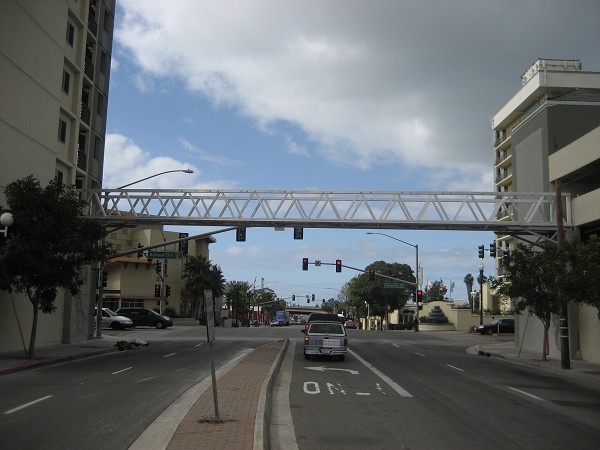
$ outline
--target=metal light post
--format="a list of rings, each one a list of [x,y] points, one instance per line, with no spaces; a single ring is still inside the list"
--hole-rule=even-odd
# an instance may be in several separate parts
[[[419,316],[419,304],[418,299],[419,281],[419,261],[418,244],[412,244],[384,233],[376,232],[367,232],[366,234],[376,235],[374,234],[382,235],[400,242],[415,248],[416,254],[415,279],[416,277],[415,290],[415,303],[416,321],[415,332],[419,331],[418,330]]]
[[[96,309],[96,338],[102,338],[102,329],[101,327],[102,321],[103,287],[103,282],[98,283],[98,279],[97,277],[98,297]],[[127,187],[158,176],[169,173],[179,172],[191,174],[194,171],[190,169],[176,169],[157,173],[121,186],[115,189],[123,189]],[[99,276],[101,280],[104,269],[104,260],[101,260],[99,266]],[[161,286],[160,308],[162,308],[162,303],[163,287]],[[105,237],[103,232],[101,243],[104,244]]]
[[[483,323],[483,292],[482,290],[483,282],[484,266],[482,262],[479,266],[479,273],[480,293],[480,325],[484,324]]]
[[[0,229],[0,234],[3,234],[6,239],[8,235],[8,227],[13,225],[14,223],[14,219],[12,214],[8,212],[4,212],[0,217],[0,225],[4,227],[3,229]]]
[[[265,291],[265,285],[273,283],[279,283],[279,281],[270,281],[265,283],[264,278],[265,277],[261,277],[261,283],[260,294],[256,297],[257,305],[257,318],[259,327],[262,324],[263,320],[261,309],[261,301],[263,300]],[[268,289],[272,292],[275,292],[271,289]]]
[[[177,169],[175,170],[171,170],[158,173],[152,175],[135,181],[124,185],[117,188],[115,189],[123,189],[130,186],[155,177],[166,174],[171,173],[179,172],[191,174],[194,173],[193,170],[189,169]]]

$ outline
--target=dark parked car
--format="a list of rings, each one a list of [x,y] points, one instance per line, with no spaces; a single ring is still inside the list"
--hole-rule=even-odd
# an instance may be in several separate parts
[[[308,331],[310,323],[314,321],[329,321],[333,322],[342,323],[342,320],[337,314],[324,312],[317,313],[311,313],[307,321],[306,322],[305,327],[301,330],[304,334]]]
[[[505,319],[497,319],[489,323],[477,326],[475,331],[483,335],[491,335],[495,333],[514,333],[514,319],[503,318]]]
[[[133,322],[134,326],[152,326],[158,328],[158,329],[167,328],[173,325],[172,319],[166,316],[160,314],[152,310],[144,308],[122,308],[117,311],[117,314],[130,318]]]

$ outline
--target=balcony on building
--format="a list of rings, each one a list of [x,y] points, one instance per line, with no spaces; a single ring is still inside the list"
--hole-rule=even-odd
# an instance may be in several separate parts
[[[88,28],[93,35],[96,36],[97,34],[97,30],[98,26],[96,17],[96,1],[94,0],[90,0],[89,10],[88,15]]]

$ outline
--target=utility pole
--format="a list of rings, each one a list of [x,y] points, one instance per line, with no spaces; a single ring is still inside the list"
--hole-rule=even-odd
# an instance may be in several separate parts
[[[561,368],[566,369],[570,369],[569,331],[568,324],[568,304],[561,297],[559,292],[560,319],[559,322],[561,361]],[[562,272],[566,270],[564,259],[561,253],[563,248],[564,242],[563,214],[561,192],[560,179],[555,180],[556,202],[557,237],[557,244]]]

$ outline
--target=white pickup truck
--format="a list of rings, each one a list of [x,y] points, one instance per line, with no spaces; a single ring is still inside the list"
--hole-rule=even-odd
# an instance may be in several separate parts
[[[342,324],[338,322],[326,322],[312,321],[309,325],[304,338],[304,358],[309,359],[311,355],[336,356],[339,360],[344,360],[347,352],[347,334]]]

